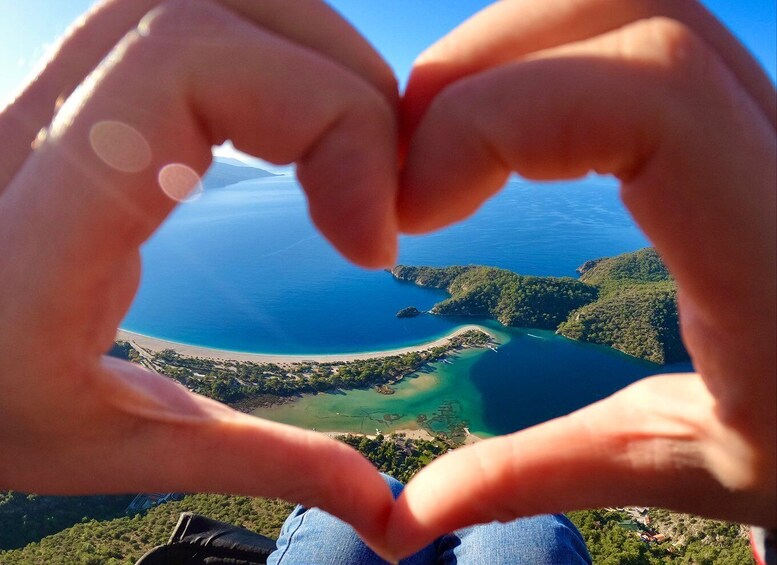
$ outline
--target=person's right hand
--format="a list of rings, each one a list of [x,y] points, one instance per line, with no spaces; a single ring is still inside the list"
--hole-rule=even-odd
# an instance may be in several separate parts
[[[621,180],[623,201],[662,256],[678,283],[681,330],[698,374],[666,375],[647,379],[578,412],[505,437],[491,439],[446,455],[421,471],[407,486],[395,507],[387,532],[387,547],[404,556],[442,534],[470,524],[576,509],[635,504],[658,506],[772,528],[777,527],[777,375],[775,352],[777,305],[776,195],[777,177],[777,106],[774,86],[733,36],[695,0],[502,0],[483,10],[424,53],[416,63],[404,100],[406,124],[413,130],[399,196],[400,227],[411,233],[429,232],[466,217],[502,186],[513,170],[531,179],[570,179],[595,171]]]
[[[390,493],[373,466],[355,451],[324,436],[242,415],[138,366],[104,357],[137,290],[141,265],[138,249],[211,164],[211,146],[231,138],[237,148],[277,163],[296,162],[317,226],[349,259],[371,267],[391,265],[396,253],[396,84],[390,69],[359,35],[323,3],[315,0],[197,0],[107,0],[72,30],[47,67],[0,116],[0,453],[0,488],[57,495],[149,491],[224,492],[278,497],[321,507],[354,525],[367,539],[381,536],[392,502]]]

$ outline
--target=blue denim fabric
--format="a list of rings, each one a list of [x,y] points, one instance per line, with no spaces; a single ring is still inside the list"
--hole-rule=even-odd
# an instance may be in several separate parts
[[[504,524],[498,522],[465,528],[444,536],[412,556],[401,561],[401,565],[565,565],[590,564],[591,560],[582,537],[572,523],[563,515],[523,518]],[[269,558],[268,565],[382,565],[386,563],[365,545],[350,526],[317,508],[309,509],[298,506],[284,523],[278,542],[278,549]],[[404,485],[390,477],[384,476],[396,499]]]

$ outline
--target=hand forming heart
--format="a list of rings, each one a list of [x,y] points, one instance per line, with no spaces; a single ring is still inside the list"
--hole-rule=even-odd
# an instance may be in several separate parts
[[[217,1],[107,0],[72,31],[41,75],[0,116],[3,162],[0,166],[0,285],[0,370],[5,388],[0,403],[0,488],[64,494],[151,490],[212,491],[281,497],[321,507],[346,520],[386,556],[405,555],[437,536],[467,524],[532,514],[626,502],[659,505],[771,527],[777,527],[775,325],[775,182],[775,91],[769,80],[730,34],[695,2],[658,0],[502,1],[477,15],[420,56],[399,109],[395,80],[385,63],[351,27],[318,0]],[[227,139],[243,150],[279,164],[296,161],[316,225],[345,256],[367,267],[385,266],[394,260],[397,232],[427,232],[465,217],[502,185],[512,170],[532,179],[575,178],[593,170],[620,178],[626,205],[664,257],[679,283],[683,334],[700,374],[650,378],[573,415],[452,453],[420,472],[395,505],[377,473],[358,453],[317,434],[246,417],[136,366],[103,357],[136,291],[140,267],[138,249],[208,167],[211,146]],[[397,116],[401,116],[404,169],[397,173]]]

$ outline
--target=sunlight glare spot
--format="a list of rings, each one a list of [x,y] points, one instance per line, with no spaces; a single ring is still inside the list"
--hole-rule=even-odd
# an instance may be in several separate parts
[[[151,149],[148,143],[141,133],[131,126],[121,122],[108,120],[99,122],[93,126],[90,132],[90,143],[96,155],[105,163],[111,167],[122,172],[133,173],[143,171],[151,162]]]
[[[31,149],[36,150],[45,142],[48,137],[49,133],[48,128],[44,127],[38,133],[36,137],[31,144]]]
[[[150,27],[151,21],[154,16],[153,12],[150,12],[143,17],[138,24],[137,29],[137,33],[142,37],[147,37],[150,33]]]
[[[159,174],[158,180],[160,186],[167,196],[178,202],[191,202],[199,198],[204,191],[200,176],[191,168],[182,164],[171,164],[162,168]]]

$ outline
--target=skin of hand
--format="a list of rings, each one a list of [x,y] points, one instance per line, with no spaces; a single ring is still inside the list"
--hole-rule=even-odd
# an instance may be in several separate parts
[[[403,103],[403,123],[409,147],[399,200],[399,225],[407,232],[429,231],[470,215],[515,170],[530,178],[574,178],[592,170],[621,178],[625,203],[664,256],[680,285],[683,332],[700,374],[651,378],[583,411],[506,438],[488,441],[441,459],[412,481],[389,520],[390,496],[370,465],[354,452],[323,437],[243,416],[137,367],[102,357],[136,290],[140,266],[137,249],[176,204],[166,193],[181,197],[210,162],[210,146],[230,137],[238,148],[276,162],[298,161],[316,224],[351,259],[372,267],[392,262],[395,243],[395,82],[384,63],[338,16],[316,1],[198,3],[116,0],[102,3],[69,35],[45,70],[0,116],[3,158],[0,167],[0,285],[0,370],[6,387],[0,401],[0,488],[64,494],[149,490],[218,491],[282,497],[322,507],[350,522],[385,555],[406,554],[437,535],[469,523],[620,502],[655,504],[774,527],[775,519],[774,89],[739,44],[698,5],[687,1],[502,1],[471,20],[420,58]]]
[[[466,525],[567,510],[625,504],[654,505],[773,528],[777,525],[777,397],[775,356],[776,282],[775,220],[777,173],[775,88],[744,49],[700,4],[690,1],[640,0],[504,0],[485,9],[426,51],[416,62],[403,102],[403,134],[407,151],[399,197],[399,227],[409,233],[425,233],[469,216],[503,185],[512,170],[529,179],[572,179],[594,172],[617,176],[626,206],[662,255],[678,283],[682,334],[698,373],[651,377],[581,411],[512,435],[480,442],[435,461],[412,480],[395,506],[387,529],[386,554],[405,556],[440,535]]]
[[[296,162],[315,223],[349,259],[369,267],[392,265],[396,254],[397,90],[393,74],[366,41],[324,4],[314,0],[214,1],[105,0],[73,28],[39,76],[0,114],[0,246],[0,372],[3,384],[0,407],[0,488],[47,494],[77,494],[150,491],[221,492],[278,497],[321,507],[352,524],[368,540],[382,536],[393,497],[372,465],[355,451],[322,435],[256,419],[209,400],[139,366],[104,357],[137,289],[140,272],[139,247],[203,175],[211,161],[211,147],[231,138],[238,148],[277,163]]]

